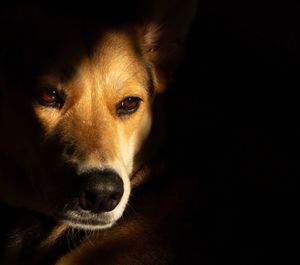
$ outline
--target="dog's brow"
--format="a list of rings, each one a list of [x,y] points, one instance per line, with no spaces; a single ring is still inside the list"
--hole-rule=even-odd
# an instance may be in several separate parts
[[[45,85],[61,83],[62,84],[66,83],[74,77],[75,75],[77,71],[77,70],[76,66],[73,66],[71,65],[67,67],[64,67],[56,71],[51,71],[47,73],[43,74],[37,79],[37,83],[42,85],[47,84]]]
[[[63,82],[65,82],[72,78],[76,73],[77,72],[77,68],[74,66],[70,66],[68,67],[64,67],[61,71],[61,77]]]

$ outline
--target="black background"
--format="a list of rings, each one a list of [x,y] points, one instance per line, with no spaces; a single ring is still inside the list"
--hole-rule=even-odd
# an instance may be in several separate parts
[[[269,1],[265,0],[225,1],[200,1],[198,14],[188,42],[189,48],[185,63],[180,68],[174,90],[169,92],[173,100],[173,124],[177,131],[176,138],[182,154],[181,161],[185,161],[184,167],[191,169],[199,179],[199,196],[204,202],[204,207],[199,212],[198,235],[191,238],[202,246],[194,250],[201,252],[201,248],[205,250],[198,263],[211,264],[289,264],[296,258],[297,225],[298,205],[296,197],[299,171],[299,106],[298,98],[299,78],[299,3],[295,1]]]

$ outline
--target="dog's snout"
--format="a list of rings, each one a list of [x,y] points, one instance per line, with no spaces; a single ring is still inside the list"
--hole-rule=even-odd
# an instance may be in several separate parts
[[[124,190],[123,182],[121,178],[118,174],[110,170],[100,171],[91,171],[90,172],[81,174],[78,178],[77,188],[77,192],[79,203],[80,208],[96,213],[112,211],[118,204],[123,196]]]

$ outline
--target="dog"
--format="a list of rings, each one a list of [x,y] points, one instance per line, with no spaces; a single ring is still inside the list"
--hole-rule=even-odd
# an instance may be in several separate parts
[[[0,201],[14,209],[27,209],[26,214],[38,219],[48,218],[57,224],[37,248],[41,249],[54,244],[61,235],[70,228],[79,231],[96,231],[110,229],[122,217],[130,198],[131,190],[153,176],[161,159],[156,156],[161,139],[163,125],[160,104],[161,96],[167,87],[177,66],[184,56],[184,43],[196,9],[196,1],[173,1],[144,1],[142,5],[134,4],[140,14],[133,12],[113,20],[109,15],[114,13],[107,9],[107,14],[91,18],[75,14],[56,14],[46,13],[37,8],[4,9],[1,15],[2,27],[5,37],[0,47],[1,64],[0,69],[1,103],[0,135],[0,168],[1,172]],[[7,251],[4,264],[23,264],[22,249],[26,248],[26,237],[22,238],[19,227],[17,234],[18,240],[14,239],[13,248]],[[116,261],[112,264],[136,264],[132,261],[120,262]],[[28,222],[20,226],[25,232]],[[98,264],[106,264],[103,258]],[[32,260],[30,264],[39,264]]]

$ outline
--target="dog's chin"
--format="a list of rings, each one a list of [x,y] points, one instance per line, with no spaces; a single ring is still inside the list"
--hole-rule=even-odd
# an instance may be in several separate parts
[[[98,222],[92,221],[94,222],[83,220],[78,220],[66,219],[62,219],[59,221],[69,226],[70,227],[82,230],[101,230],[106,229],[111,227],[115,222]]]
[[[79,213],[75,211],[69,211],[62,215],[56,216],[55,217],[55,218],[58,222],[63,223],[70,227],[82,230],[101,230],[109,228],[115,224],[118,218],[114,218],[116,217],[111,213],[97,214],[87,214]]]

